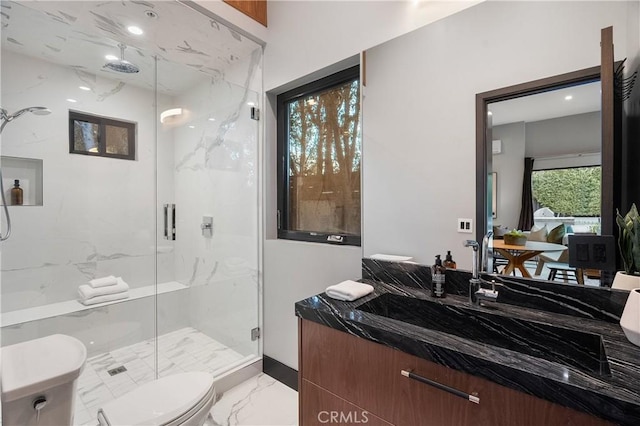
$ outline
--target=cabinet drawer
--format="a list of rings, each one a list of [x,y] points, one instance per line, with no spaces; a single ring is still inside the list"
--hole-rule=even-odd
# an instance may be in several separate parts
[[[299,419],[301,426],[309,426],[333,424],[335,425],[354,424],[365,424],[369,426],[391,426],[391,424],[379,418],[366,410],[356,406],[333,394],[303,379],[301,383],[301,407]]]
[[[301,362],[300,367],[301,377],[343,398],[360,407],[366,407],[368,411],[390,422],[395,416],[394,412],[405,410],[405,402],[408,397],[409,385],[407,379],[400,375],[401,370],[412,369],[412,357],[406,354],[306,320],[301,320],[300,349]]]

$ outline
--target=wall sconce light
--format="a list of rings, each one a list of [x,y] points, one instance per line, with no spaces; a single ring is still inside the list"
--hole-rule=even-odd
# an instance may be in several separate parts
[[[174,109],[170,109],[163,111],[160,115],[160,122],[163,123],[170,117],[182,115],[184,113],[183,112],[182,108],[172,108]]]

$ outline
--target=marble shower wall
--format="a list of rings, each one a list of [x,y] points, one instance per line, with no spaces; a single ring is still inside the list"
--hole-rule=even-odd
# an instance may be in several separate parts
[[[250,341],[250,330],[258,325],[258,152],[259,122],[250,118],[251,105],[258,107],[261,78],[261,49],[257,48],[246,60],[239,61],[222,76],[197,83],[182,95],[174,98],[168,107],[182,107],[186,114],[174,125],[163,126],[162,133],[172,134],[174,142],[174,200],[177,211],[177,237],[175,243],[174,271],[176,281],[189,286],[189,315],[191,325],[244,355],[257,353],[257,343]],[[204,237],[200,228],[204,216],[213,217],[213,236]],[[164,71],[160,65],[159,74]]]
[[[2,246],[2,312],[77,298],[76,288],[90,279],[111,274],[123,277],[133,288],[155,283],[156,187],[155,94],[151,91],[89,73],[3,50],[2,55],[2,106],[11,112],[27,106],[39,105],[51,108],[52,114],[45,116],[25,115],[7,126],[2,136],[2,156],[43,159],[43,206],[10,206],[13,234]],[[134,161],[69,154],[68,142],[68,113],[69,109],[137,122],[137,157]],[[173,281],[173,257],[171,244],[163,244],[166,248],[158,259],[158,282]],[[159,162],[173,161],[172,141],[160,134],[158,144]],[[159,181],[166,182],[160,191],[171,191],[172,174],[170,169],[158,169]],[[14,177],[6,175],[4,188]],[[88,86],[91,91],[81,91],[78,86]],[[72,104],[67,99],[78,100]]]

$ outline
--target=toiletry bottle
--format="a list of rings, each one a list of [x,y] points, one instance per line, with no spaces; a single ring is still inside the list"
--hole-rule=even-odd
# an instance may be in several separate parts
[[[15,179],[17,180],[14,180],[14,188],[12,188],[11,193],[11,204],[14,205],[22,205],[23,203],[23,190],[24,189],[20,188],[19,180]]]
[[[446,268],[442,265],[441,256],[436,254],[436,259],[434,264],[431,270],[432,274],[431,273],[432,282],[431,297],[442,298],[446,297],[445,288],[445,276]]]
[[[455,261],[452,258],[451,252],[447,250],[447,254],[443,263],[443,265],[445,268],[452,269],[456,269],[457,265]]]

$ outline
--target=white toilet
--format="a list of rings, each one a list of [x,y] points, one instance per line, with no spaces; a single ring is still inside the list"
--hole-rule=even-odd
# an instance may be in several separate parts
[[[33,340],[4,347],[1,351],[2,370],[1,375],[2,426],[70,426],[73,421],[75,397],[77,382],[86,360],[86,348],[79,340],[66,335],[56,334]]]
[[[176,374],[147,383],[124,395],[103,405],[98,412],[99,425],[104,426],[138,425],[161,426],[202,426],[214,402],[215,396],[214,382],[211,374],[202,372],[192,372]]]

